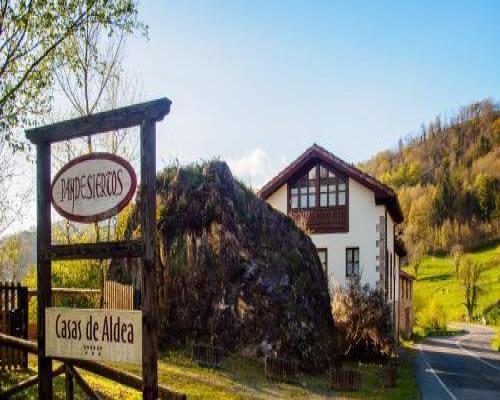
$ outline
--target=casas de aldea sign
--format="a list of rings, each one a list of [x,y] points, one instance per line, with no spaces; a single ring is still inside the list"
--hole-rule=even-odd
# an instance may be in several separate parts
[[[49,307],[45,311],[45,349],[47,356],[96,361],[104,361],[142,364],[142,311],[130,310],[81,309],[57,307],[53,308]]]
[[[92,223],[112,217],[124,208],[131,200],[136,190],[137,180],[135,172],[131,165],[121,157],[108,153],[93,153],[73,159],[56,174],[51,187],[51,202],[58,213],[69,220],[85,223]]]

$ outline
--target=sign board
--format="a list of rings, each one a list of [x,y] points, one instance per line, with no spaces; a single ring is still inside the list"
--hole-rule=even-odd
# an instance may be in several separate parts
[[[57,308],[58,307],[46,308],[45,318],[46,340],[46,355],[54,357],[101,361],[120,362],[142,364],[142,311],[93,309]]]
[[[129,163],[122,158],[110,153],[92,153],[74,159],[62,167],[53,180],[51,188],[51,202],[58,213],[69,220],[85,223],[95,222],[109,218],[121,211],[131,200],[136,190],[137,182],[135,171]]]

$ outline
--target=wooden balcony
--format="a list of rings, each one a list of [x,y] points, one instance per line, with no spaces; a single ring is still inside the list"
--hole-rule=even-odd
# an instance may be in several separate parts
[[[348,219],[348,208],[345,206],[337,206],[339,207],[327,208],[297,209],[289,210],[288,215],[300,226],[304,226],[313,233],[327,233],[348,232],[349,228]]]

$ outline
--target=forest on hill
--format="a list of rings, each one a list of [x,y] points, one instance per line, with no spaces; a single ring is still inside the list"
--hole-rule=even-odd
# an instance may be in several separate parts
[[[392,187],[397,191],[406,222],[400,227],[411,259],[430,253],[450,252],[456,249],[471,250],[488,242],[498,240],[500,228],[500,103],[488,100],[463,107],[445,122],[438,116],[426,126],[422,125],[418,133],[410,134],[400,140],[396,149],[380,152],[368,161],[360,164],[360,168]]]

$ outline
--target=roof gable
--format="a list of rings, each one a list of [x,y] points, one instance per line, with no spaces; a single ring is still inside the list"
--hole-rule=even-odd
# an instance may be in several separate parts
[[[335,155],[320,146],[314,144],[288,166],[261,188],[258,194],[261,198],[266,199],[280,187],[284,184],[307,164],[314,160],[320,160],[350,177],[374,192],[376,203],[386,205],[391,216],[395,222],[399,223],[403,221],[403,215],[395,192],[390,188],[359,169],[335,156]]]

